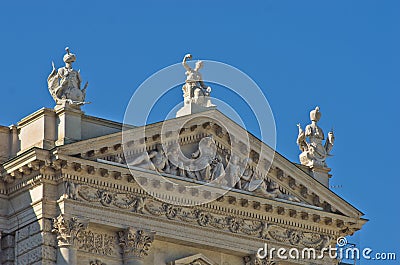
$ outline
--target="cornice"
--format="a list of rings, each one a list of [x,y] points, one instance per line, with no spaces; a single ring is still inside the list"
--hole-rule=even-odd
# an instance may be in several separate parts
[[[250,142],[252,158],[258,162],[258,174],[271,178],[280,185],[282,189],[309,203],[322,207],[328,211],[339,212],[345,215],[358,218],[364,215],[358,210],[294,164],[275,151],[274,157],[270,157],[272,149],[254,136],[250,134],[249,138]],[[122,152],[122,144],[121,146],[122,133],[115,133],[115,134],[104,136],[75,143],[59,147],[59,152],[67,154],[75,154],[79,150],[80,156],[89,159],[103,158],[114,155],[121,156]],[[140,153],[155,146],[162,136],[168,144],[172,141],[178,132],[167,129],[184,117],[174,119],[145,126],[148,137],[142,138],[135,138],[144,127],[137,127],[123,133],[132,134],[132,143],[128,142],[127,145],[133,145],[137,146],[135,153]],[[201,131],[205,128],[210,129],[213,125],[208,122],[197,124],[194,119],[183,127],[179,133],[181,133],[180,142],[187,144],[195,141],[196,137],[202,135]],[[206,117],[210,119],[218,120],[222,123],[230,124],[229,128],[233,128],[232,135],[238,135],[249,134],[246,130],[236,124],[230,119],[215,109],[203,113],[191,116]],[[223,148],[228,145],[224,129],[217,127],[210,131],[215,137],[216,144]],[[231,141],[236,141],[240,144],[240,137],[232,137]],[[158,134],[162,125],[165,131],[165,135]]]
[[[48,162],[49,156],[48,150],[34,149],[11,161],[5,165],[7,170],[21,171],[16,165],[23,167],[27,164],[38,165],[35,169],[36,174],[27,175],[19,181],[8,184],[7,193],[12,194],[16,192],[21,192],[27,188],[49,181],[53,182],[68,181],[81,185],[85,185],[100,190],[107,190],[112,192],[149,197],[142,188],[135,181],[127,167],[101,163],[76,157],[72,157],[56,153],[52,155],[52,159]],[[213,202],[200,207],[207,210],[211,213],[220,214],[229,214],[233,216],[255,220],[262,220],[279,224],[289,227],[297,227],[311,231],[317,231],[328,234],[338,234],[347,229],[351,232],[359,229],[365,221],[332,213],[326,212],[314,206],[274,199],[263,198],[245,191],[233,190]],[[146,175],[155,173],[148,170],[138,169],[132,171],[140,175],[139,179],[146,179]],[[158,184],[161,193],[179,191],[170,189],[166,182]],[[188,184],[184,178],[178,180],[184,184]],[[177,178],[177,177],[165,175],[166,178]],[[225,193],[221,189],[221,194]],[[151,182],[146,184],[153,185]]]
[[[358,230],[365,221],[360,221],[356,218],[344,216],[334,213],[324,211],[320,208],[310,205],[275,199],[264,198],[248,192],[236,190],[232,190],[218,199],[218,200],[205,206],[212,211],[220,211],[248,217],[255,217],[259,219],[272,220],[280,220],[294,225],[297,223],[310,226],[323,227],[328,230],[335,230],[339,231],[351,226],[353,230]],[[127,167],[99,163],[94,161],[90,161],[79,158],[71,158],[70,162],[64,162],[65,166],[63,169],[63,178],[80,185],[85,185],[102,190],[107,190],[119,193],[143,195],[147,193],[140,186],[153,185],[155,184],[150,182],[145,182],[149,175],[155,173],[148,170],[138,168],[132,171],[140,175],[133,178]],[[189,182],[183,178],[179,179],[175,176],[164,174],[165,182],[157,183],[160,194],[177,193],[181,192],[179,187],[171,188],[169,179],[173,178],[184,186]],[[192,195],[195,199],[200,194],[192,194],[188,191],[185,196]],[[67,159],[69,158],[60,154],[59,159]],[[219,190],[222,195],[226,190]],[[135,180],[141,182],[139,186]],[[87,172],[88,168],[91,173]]]
[[[47,108],[43,108],[25,117],[18,122],[18,127],[24,126],[38,119],[43,116],[51,116],[55,117],[56,114],[54,110],[52,109]]]

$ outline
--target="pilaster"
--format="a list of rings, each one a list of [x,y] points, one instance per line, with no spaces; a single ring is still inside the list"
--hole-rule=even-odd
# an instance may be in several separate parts
[[[118,236],[119,244],[122,248],[124,265],[144,265],[144,259],[149,253],[152,244],[154,240],[155,232],[147,230],[143,230],[131,227],[130,227],[122,231],[118,232]]]
[[[57,258],[57,265],[77,265],[77,239],[79,233],[87,228],[88,222],[87,220],[81,220],[76,217],[68,218],[64,214],[60,214],[58,217],[53,219],[53,228],[52,232],[57,234],[57,243],[58,247]]]
[[[8,235],[3,235],[1,238],[1,247],[0,254],[1,252],[0,259],[0,264],[7,265],[13,265],[15,260],[15,255],[14,251],[15,247],[15,236],[11,234],[6,234]]]

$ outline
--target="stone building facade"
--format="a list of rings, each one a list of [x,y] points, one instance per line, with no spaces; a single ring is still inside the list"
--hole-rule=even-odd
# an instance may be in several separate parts
[[[62,102],[53,109],[43,108],[24,118],[15,125],[0,127],[0,230],[1,234],[0,265],[29,264],[130,265],[137,264],[174,265],[334,264],[339,262],[322,251],[329,246],[335,246],[337,237],[350,235],[361,228],[366,221],[362,213],[329,189],[329,171],[290,162],[278,153],[271,157],[271,148],[249,133],[213,107],[158,123],[146,125],[145,134],[141,133],[143,127],[124,128],[120,123],[86,115],[74,102]],[[165,147],[178,146],[189,161],[194,161],[196,152],[201,158],[211,149],[215,151],[211,160],[213,164],[200,169],[193,169],[187,166],[173,163],[174,157],[166,157],[167,152],[157,148],[162,143]],[[319,259],[282,259],[276,252],[264,259],[256,256],[257,251],[267,243],[269,249],[314,249]],[[226,162],[223,157],[234,158],[232,162]],[[220,178],[225,181],[216,182]]]

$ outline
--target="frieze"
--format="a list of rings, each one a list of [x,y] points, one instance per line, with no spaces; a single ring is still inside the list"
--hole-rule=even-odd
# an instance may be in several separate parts
[[[198,226],[218,229],[233,233],[256,237],[262,239],[272,239],[276,241],[293,245],[301,245],[307,247],[313,247],[320,249],[326,246],[329,242],[330,238],[329,236],[311,232],[304,232],[287,228],[268,222],[237,217],[235,216],[228,216],[212,213],[206,210],[190,207],[177,206],[137,195],[125,193],[117,193],[84,185],[82,185],[78,191],[80,201],[96,202],[106,207],[115,207],[137,213],[165,218],[171,220],[181,221],[198,225]]]
[[[80,250],[91,253],[100,255],[111,256],[115,256],[118,252],[116,248],[117,242],[117,238],[115,235],[111,235],[103,233],[97,233],[90,230],[85,230],[80,232],[77,238],[77,245]],[[96,264],[98,263],[93,263]]]
[[[121,209],[130,209],[132,212],[143,213],[145,197],[139,196],[133,194],[125,193],[116,193],[101,189],[97,189],[86,185],[81,185],[77,192],[83,200],[90,202],[98,202],[107,207],[112,206],[117,207]]]
[[[329,244],[331,237],[309,232],[305,232],[292,229],[288,229],[281,227],[277,225],[270,225],[268,228],[268,235],[277,241],[282,242],[290,243],[292,245],[301,245],[310,248],[321,249]]]
[[[211,227],[237,233],[265,238],[266,234],[264,232],[265,226],[265,222],[239,218],[231,216],[221,216],[209,213],[207,211],[184,207],[180,207],[165,203],[152,202],[145,205],[145,209],[152,215],[159,216],[164,216],[168,219],[173,220],[177,220],[192,223],[196,223],[200,226],[205,227]]]

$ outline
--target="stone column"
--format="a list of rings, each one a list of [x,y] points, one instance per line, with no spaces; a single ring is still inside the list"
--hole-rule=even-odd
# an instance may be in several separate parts
[[[130,227],[122,231],[118,232],[119,245],[120,245],[123,253],[123,257],[124,265],[144,265],[144,259],[148,254],[150,250],[151,244],[153,243],[154,239],[155,232],[133,228]]]
[[[52,232],[56,233],[57,235],[58,250],[57,253],[57,265],[77,265],[77,254],[76,256],[77,248],[76,244],[77,242],[77,238],[79,234],[82,230],[86,229],[88,224],[87,220],[83,221],[75,217],[70,218],[66,218],[62,213],[58,217],[53,219],[53,228]]]

